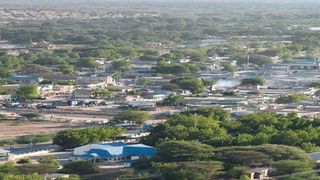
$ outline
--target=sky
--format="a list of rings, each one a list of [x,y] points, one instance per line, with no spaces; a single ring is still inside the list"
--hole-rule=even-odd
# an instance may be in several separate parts
[[[225,2],[234,3],[319,3],[319,0],[0,0],[0,4],[4,4],[8,3],[13,4],[24,4],[33,3],[44,4],[49,3],[49,4],[53,3],[66,4],[80,3],[87,4],[95,3],[112,2],[163,2],[193,2],[197,3],[202,2],[217,2],[221,3]]]
[[[68,7],[72,6],[91,7],[108,7],[127,6],[134,5],[132,6],[142,5],[146,6],[157,7],[157,5],[166,6],[174,6],[179,7],[180,4],[187,5],[201,5],[209,3],[214,4],[220,3],[223,4],[249,4],[247,5],[254,4],[280,4],[284,5],[289,4],[315,4],[320,6],[320,0],[0,0],[0,8],[10,7],[11,8],[37,7]]]

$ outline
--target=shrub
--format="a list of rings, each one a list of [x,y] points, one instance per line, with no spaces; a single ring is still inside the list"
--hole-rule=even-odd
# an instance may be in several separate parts
[[[17,164],[30,164],[31,163],[31,159],[29,158],[24,158],[19,160],[18,159]]]
[[[64,165],[63,169],[62,170],[63,173],[76,174],[92,174],[98,172],[96,165],[89,161],[75,161]]]

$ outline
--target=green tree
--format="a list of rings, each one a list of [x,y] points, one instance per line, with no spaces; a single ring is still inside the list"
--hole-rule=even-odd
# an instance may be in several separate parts
[[[31,84],[22,86],[17,90],[16,94],[19,100],[23,102],[30,100],[36,99],[40,97],[40,96],[38,88],[38,84]]]
[[[161,88],[165,90],[174,91],[178,90],[179,88],[179,86],[175,84],[171,83],[167,83],[163,84]]]
[[[183,97],[179,95],[170,94],[165,100],[164,98],[164,104],[166,105],[173,106],[177,106],[181,104],[183,100]]]
[[[122,135],[125,131],[123,128],[119,127],[97,127],[99,128],[94,128],[74,129],[69,129],[61,131],[58,132],[53,138],[53,144],[55,144],[61,146],[65,148],[73,148],[84,145],[89,143],[105,141],[109,141],[113,139],[115,137]]]
[[[252,145],[255,137],[253,135],[249,134],[239,134],[236,138],[236,144],[239,145]]]
[[[192,73],[200,71],[200,69],[197,65],[193,64],[185,64],[167,63],[162,61],[158,63],[156,68],[156,72],[162,74],[177,74]]]
[[[254,86],[259,85],[263,85],[265,84],[265,80],[264,79],[260,77],[255,77],[257,78],[250,78],[242,79],[241,84],[244,85],[256,85]]]
[[[106,98],[111,96],[112,94],[112,93],[109,89],[103,88],[97,88],[95,89],[91,92],[91,93],[93,97],[98,98]]]
[[[246,176],[250,174],[250,168],[246,166],[233,166],[232,168],[227,171],[226,176],[230,178],[231,179],[241,179],[241,177]]]
[[[305,172],[313,172],[313,165],[310,161],[292,160],[281,160],[283,161],[279,161],[272,164],[273,169],[275,169],[272,172],[273,175],[289,175],[294,173]]]
[[[157,146],[157,153],[155,157],[154,156],[155,161],[160,162],[174,162],[193,161],[201,161],[212,160],[213,156],[213,149],[212,147],[208,145],[202,144],[196,141],[164,141]]]
[[[94,58],[90,57],[91,58],[84,58],[80,59],[79,64],[80,67],[91,68],[96,68],[98,67],[98,63],[96,62]]]
[[[204,91],[204,86],[203,81],[200,80],[196,78],[190,77],[183,77],[185,78],[180,78],[172,80],[171,83],[175,84],[181,89],[189,90],[196,94],[198,94]]]
[[[222,122],[231,120],[231,116],[230,112],[220,107],[210,107],[208,108],[203,108],[194,110],[190,110],[182,113],[182,114],[189,115],[200,115],[206,117],[210,117],[216,120],[218,120]]]
[[[113,61],[111,67],[111,71],[116,72],[116,71],[125,72],[130,70],[131,68],[130,62],[125,60],[116,60],[118,61]]]
[[[297,103],[301,102],[302,101],[308,100],[308,97],[305,95],[301,93],[294,93],[296,94],[285,95],[281,96],[275,100],[276,103],[281,104]]]
[[[6,94],[6,90],[0,85],[0,95],[5,95]]]
[[[189,162],[167,163],[157,163],[153,164],[153,166],[157,173],[158,173],[165,179],[181,179],[185,180],[190,179],[196,180],[217,179],[220,174],[221,174],[224,168],[222,162],[212,161],[195,161],[193,162]]]
[[[227,163],[234,164],[236,164],[244,166],[250,166],[248,167],[255,166],[265,166],[271,163],[271,161],[267,155],[265,153],[261,152],[246,150],[229,150],[231,151],[221,152],[223,153],[223,157],[222,160]]]
[[[74,74],[74,70],[73,66],[72,66],[68,64],[64,64],[60,66],[59,69],[63,74],[73,75]]]
[[[5,78],[11,75],[13,75],[13,74],[10,70],[9,68],[5,67],[0,67],[0,76],[1,78]]]
[[[137,83],[138,84],[144,86],[150,83],[150,80],[148,79],[139,79]]]
[[[17,173],[17,169],[14,162],[10,161],[5,163],[1,165],[0,166],[0,174],[13,174]]]
[[[135,111],[123,111],[125,112],[120,112],[114,116],[114,117],[112,121],[118,123],[122,123],[126,121],[135,123],[139,125],[141,125],[145,123],[145,122],[151,118],[149,114],[147,112]]]
[[[143,139],[143,143],[149,144],[150,145],[154,145],[159,143],[164,140],[198,140],[199,142],[215,146],[228,145],[231,141],[230,137],[225,129],[221,127],[218,121],[210,117],[206,117],[198,115],[174,115],[170,116],[166,122],[157,126],[151,130],[151,135],[150,135]]]
[[[223,70],[233,73],[234,71],[235,73],[236,67],[231,64],[231,63],[227,63],[223,65]]]

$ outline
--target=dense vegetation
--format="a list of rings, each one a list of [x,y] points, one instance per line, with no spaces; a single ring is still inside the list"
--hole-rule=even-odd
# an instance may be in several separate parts
[[[36,84],[28,84],[30,85],[25,85],[19,88],[16,93],[17,98],[22,102],[24,102],[30,100],[39,98],[40,96],[38,88],[38,85]]]
[[[72,162],[65,164],[62,170],[63,173],[72,174],[88,174],[97,173],[98,171],[97,167],[93,162],[87,161],[76,161]]]
[[[252,78],[242,79],[241,84],[242,85],[263,85],[265,84],[265,80],[264,79],[260,77],[255,77],[257,78]]]
[[[294,93],[296,94],[285,95],[281,96],[274,101],[279,104],[283,104],[298,103],[302,101],[308,100],[308,96],[305,95],[301,93]]]
[[[53,138],[53,142],[54,144],[62,146],[64,148],[73,148],[84,145],[90,143],[108,141],[112,140],[114,137],[122,135],[125,131],[125,130],[119,127],[101,127],[97,128],[93,128],[75,129],[69,129],[58,132]]]
[[[123,123],[127,122],[128,123],[132,123],[140,125],[144,124],[146,121],[150,119],[150,115],[146,112],[134,111],[123,111],[125,112],[121,112],[115,115],[112,121],[112,122],[117,123]]]
[[[274,177],[296,173],[295,178],[300,179],[308,178],[315,179],[320,178],[314,172],[315,165],[306,154],[305,151],[319,151],[320,124],[318,118],[312,121],[305,117],[297,117],[296,114],[281,115],[270,112],[261,112],[242,116],[236,120],[231,119],[230,113],[222,108],[205,108],[185,112],[175,115],[170,116],[166,122],[157,126],[151,130],[151,134],[143,139],[143,143],[149,144],[157,147],[157,155],[148,160],[140,160],[133,164],[136,170],[146,172],[168,179],[217,179],[221,178],[232,179],[250,179],[250,169],[258,167],[273,167],[270,175]]]
[[[147,170],[167,179],[216,179],[220,178],[233,179],[238,179],[243,176],[249,176],[251,167],[269,167],[270,165],[274,168],[272,172],[273,176],[295,173],[308,171],[312,171],[314,164],[309,159],[305,152],[298,148],[281,145],[240,146],[234,147],[230,146],[221,148],[216,148],[208,145],[202,144],[197,141],[179,141],[173,140],[171,141],[164,141],[157,146],[158,151],[155,157],[149,160],[141,160],[135,163],[134,167],[139,170]]]
[[[33,135],[28,135],[20,136],[14,139],[12,139],[0,140],[0,145],[3,146],[7,145],[22,144],[30,144],[30,143],[34,144],[48,142],[52,140],[53,135],[51,134],[31,134]]]
[[[178,78],[171,81],[170,83],[177,85],[178,88],[181,89],[185,90],[189,90],[193,93],[198,94],[204,91],[204,85],[203,81],[196,78],[190,77],[186,77],[182,78]]]
[[[230,118],[230,113],[219,108],[207,108],[170,116],[166,122],[157,126],[151,131],[151,135],[145,138],[143,142],[150,145],[156,145],[165,140],[196,140],[202,143],[218,147],[221,147],[235,145],[240,146],[269,144],[280,144],[292,146],[297,146],[307,151],[315,151],[319,150],[319,141],[320,135],[318,132],[320,128],[320,124],[318,119],[311,121],[305,117],[297,117],[296,114],[282,115],[270,112],[261,112],[242,116],[235,121]]]

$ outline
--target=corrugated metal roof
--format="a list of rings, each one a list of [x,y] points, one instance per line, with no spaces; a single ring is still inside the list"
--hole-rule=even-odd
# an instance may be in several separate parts
[[[102,158],[109,158],[123,156],[151,156],[155,155],[156,151],[157,150],[153,147],[142,144],[128,145],[126,143],[120,142],[116,142],[118,143],[99,144],[104,146],[99,149],[92,149],[90,150],[85,154],[79,157],[85,159]]]
[[[151,156],[155,155],[156,151],[156,149],[152,147],[141,144],[137,144],[139,145],[133,145],[125,146],[123,150],[123,155],[126,156]]]

